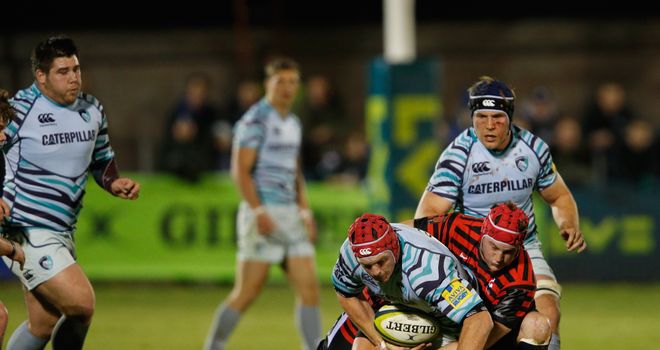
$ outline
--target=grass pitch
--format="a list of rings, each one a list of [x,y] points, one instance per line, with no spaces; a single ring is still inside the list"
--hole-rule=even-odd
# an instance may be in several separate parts
[[[230,292],[230,287],[188,285],[95,284],[97,303],[93,324],[86,341],[86,349],[102,350],[111,349],[151,349],[194,350],[201,349],[213,314],[218,304]],[[565,284],[562,305],[562,350],[615,349],[655,349],[660,342],[658,327],[660,323],[660,284]],[[292,292],[286,285],[268,285],[257,301],[241,320],[229,342],[228,349],[300,349],[298,334],[294,326]],[[10,311],[10,322],[5,343],[13,330],[26,316],[19,285],[15,282],[5,282],[0,287],[0,297]],[[322,290],[322,306],[323,324],[327,330],[341,311],[331,287],[326,286]]]

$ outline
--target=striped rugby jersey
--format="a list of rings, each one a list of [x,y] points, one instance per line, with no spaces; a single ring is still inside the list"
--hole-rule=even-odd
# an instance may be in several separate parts
[[[533,304],[535,289],[535,279],[530,257],[524,249],[510,265],[496,272],[490,271],[479,255],[479,244],[481,237],[481,219],[454,212],[449,214],[416,219],[414,225],[418,229],[425,231],[444,244],[458,257],[460,261],[474,273],[478,279],[480,294],[495,321],[499,322],[511,329],[518,328],[526,314],[533,310]]]
[[[391,224],[398,236],[401,248],[401,256],[391,278],[386,283],[382,284],[370,276],[357,261],[351,249],[348,239],[342,244],[339,257],[333,270],[332,281],[336,290],[343,295],[350,296],[358,295],[365,286],[374,294],[392,303],[402,304],[421,310],[434,316],[438,320],[445,335],[458,336],[463,318],[483,309],[483,303],[477,291],[475,278],[442,243],[430,237],[426,233],[402,224]]]
[[[16,111],[16,116],[8,125],[4,132],[8,137],[3,149],[6,154],[5,176],[3,198],[12,210],[7,222],[10,227],[36,227],[50,229],[56,231],[70,231],[74,229],[81,208],[89,169],[96,162],[107,162],[115,156],[109,142],[106,116],[100,102],[92,96],[81,92],[75,102],[68,106],[61,105],[49,99],[34,85],[20,91],[9,101]]]
[[[264,97],[249,109],[237,123],[235,127],[235,134],[233,144],[234,149],[243,148],[253,148],[258,150],[258,155],[254,167],[252,175],[257,192],[263,204],[295,204],[297,196],[296,177],[302,132],[299,118],[291,113],[283,119]]]
[[[454,209],[474,217],[485,217],[493,205],[511,200],[528,215],[530,220],[527,232],[526,243],[537,233],[532,196],[533,191],[543,189],[553,184],[557,177],[548,145],[542,140],[528,131],[513,125],[513,138],[507,149],[501,152],[490,152],[478,139],[472,127],[467,129],[452,141],[439,158],[435,171],[430,179],[426,190],[434,193],[454,203]]]

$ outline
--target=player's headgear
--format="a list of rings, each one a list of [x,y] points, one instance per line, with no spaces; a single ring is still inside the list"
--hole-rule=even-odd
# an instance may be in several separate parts
[[[528,226],[529,221],[528,217],[524,211],[511,202],[497,204],[490,211],[487,217],[483,221],[481,229],[482,236],[488,236],[497,241],[518,247],[522,246]]]
[[[503,82],[490,77],[484,76],[476,83],[468,89],[469,97],[468,107],[470,108],[471,116],[474,116],[475,112],[480,111],[500,111],[506,113],[510,120],[512,120],[514,109],[514,102],[515,96],[512,90]]]
[[[366,213],[356,219],[349,229],[348,234],[349,241],[353,252],[357,258],[363,258],[377,255],[386,251],[391,251],[397,260],[400,252],[400,246],[398,237],[393,228],[390,224],[383,216]]]

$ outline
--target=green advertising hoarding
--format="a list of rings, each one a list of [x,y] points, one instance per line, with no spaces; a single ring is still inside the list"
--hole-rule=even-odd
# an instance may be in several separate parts
[[[90,181],[75,236],[79,260],[90,278],[97,280],[136,280],[145,281],[166,280],[189,281],[229,281],[233,279],[235,260],[235,218],[239,197],[236,189],[228,176],[209,176],[199,183],[191,184],[166,176],[152,175],[139,175],[135,178],[142,183],[141,195],[137,201],[127,201],[112,197]],[[308,192],[319,227],[317,262],[320,276],[329,276],[348,227],[366,208],[366,198],[358,186],[308,184]],[[274,269],[275,279],[279,274],[278,269]]]

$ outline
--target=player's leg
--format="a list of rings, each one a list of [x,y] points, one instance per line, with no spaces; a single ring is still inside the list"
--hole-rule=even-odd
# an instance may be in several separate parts
[[[521,324],[517,339],[518,344],[517,349],[520,350],[543,350],[548,348],[548,344],[552,333],[549,319],[544,315],[538,312],[534,311],[526,315]]]
[[[72,264],[45,282],[35,288],[32,293],[40,303],[35,305],[37,312],[34,319],[30,315],[30,325],[37,329],[36,333],[41,337],[47,333],[52,333],[52,342],[53,350],[69,350],[82,349],[88,329],[91,323],[94,311],[95,297],[92,286],[79,264]],[[54,320],[55,313],[51,312],[43,314],[41,308],[53,306],[63,317]]]
[[[319,284],[316,273],[314,260],[313,256],[287,257],[286,271],[288,279],[296,293],[296,320],[304,340],[306,349],[310,350],[315,349],[321,335],[321,320],[319,308]]]
[[[536,309],[550,320],[552,332],[549,348],[551,350],[560,350],[559,330],[560,316],[560,307],[561,287],[557,282],[556,278],[553,271],[545,259],[542,252],[540,243],[537,238],[529,242],[525,242],[525,247],[531,259],[537,283],[537,289],[535,296]]]
[[[346,313],[342,313],[328,332],[323,340],[319,344],[316,350],[351,350],[355,338],[358,332],[358,327],[354,325]]]
[[[249,307],[260,293],[267,279],[270,263],[258,261],[239,261],[236,273],[234,286],[229,296],[216,310],[209,334],[207,336],[204,347],[205,350],[219,350],[224,348],[229,337],[240,319],[243,312],[249,308]]]
[[[28,320],[22,323],[12,334],[8,342],[8,350],[43,349],[49,340],[55,325],[61,316],[60,312],[52,305],[42,298],[40,300],[32,291],[24,291],[24,298],[28,314]]]

